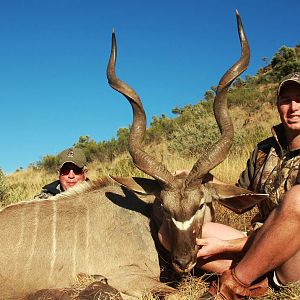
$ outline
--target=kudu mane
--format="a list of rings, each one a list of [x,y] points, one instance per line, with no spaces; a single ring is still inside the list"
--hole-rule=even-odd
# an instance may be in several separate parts
[[[40,203],[41,204],[42,202],[46,203],[54,201],[62,201],[66,199],[73,199],[78,196],[83,195],[86,193],[92,192],[96,192],[106,187],[112,186],[116,186],[116,183],[108,177],[102,177],[104,178],[99,178],[95,180],[92,180],[86,181],[76,185],[70,189],[68,190],[46,199],[33,199],[20,201],[16,203],[12,203],[0,209],[0,212],[4,210],[10,209],[14,209],[17,207],[19,207],[30,204],[32,205]]]

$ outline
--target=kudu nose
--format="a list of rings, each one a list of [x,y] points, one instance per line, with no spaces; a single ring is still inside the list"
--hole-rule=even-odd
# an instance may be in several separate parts
[[[191,266],[193,266],[194,265],[190,255],[187,256],[181,257],[174,257],[173,259],[173,263],[177,270],[181,272],[189,272],[191,270]]]

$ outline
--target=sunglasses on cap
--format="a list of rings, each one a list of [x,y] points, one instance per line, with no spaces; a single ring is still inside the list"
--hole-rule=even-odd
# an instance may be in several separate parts
[[[72,170],[75,175],[82,175],[84,171],[83,168],[80,168],[76,166],[68,166],[64,167],[64,165],[60,170],[60,175],[64,175],[64,176],[68,175],[71,171]]]

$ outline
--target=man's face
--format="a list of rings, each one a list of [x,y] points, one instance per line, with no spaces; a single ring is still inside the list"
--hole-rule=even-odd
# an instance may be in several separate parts
[[[86,172],[83,168],[79,168],[79,167],[72,163],[65,163],[62,167],[59,172],[59,177],[60,183],[64,191],[75,185],[86,180]]]
[[[294,82],[287,82],[282,88],[280,94],[278,98],[278,102],[277,106],[281,121],[285,128],[288,137],[294,137],[300,133],[300,85]]]

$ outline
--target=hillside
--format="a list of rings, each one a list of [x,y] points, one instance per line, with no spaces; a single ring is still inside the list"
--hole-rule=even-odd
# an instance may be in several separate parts
[[[237,79],[228,93],[228,103],[235,130],[234,142],[229,156],[211,172],[225,182],[234,183],[245,166],[246,161],[257,142],[269,136],[271,127],[279,122],[276,104],[276,89],[281,78],[292,71],[300,71],[299,46],[295,48],[282,47],[274,56],[270,65],[259,70],[255,76],[246,76],[244,80]],[[219,131],[212,112],[213,101],[216,88],[212,87],[196,105],[187,105],[181,108],[177,107],[173,109],[174,118],[168,118],[164,115],[153,118],[151,125],[147,130],[145,138],[145,149],[168,167],[171,172],[181,169],[190,169],[201,153],[207,149],[219,136]],[[134,167],[127,151],[127,141],[129,133],[129,128],[119,128],[116,139],[97,142],[88,136],[80,136],[76,145],[84,150],[88,159],[89,178],[92,179],[109,174],[117,176],[146,176]],[[57,177],[56,169],[57,157],[48,155],[28,168],[7,176],[0,170],[0,205],[4,206],[10,203],[30,199],[39,192],[42,186],[52,181]],[[230,225],[242,231],[247,231],[251,219],[256,212],[255,208],[242,215],[237,215],[216,203],[216,220],[221,223]],[[178,293],[173,299],[198,299],[208,285],[202,277],[187,276],[178,284]],[[277,292],[270,290],[267,296],[261,299],[269,300],[292,299],[299,299],[299,286],[291,286],[290,288]],[[156,300],[152,295],[147,295],[140,300]]]
[[[258,70],[255,76],[246,75],[244,79],[238,78],[231,87],[227,97],[235,130],[234,142],[229,156],[222,165],[215,170],[220,178],[233,182],[237,179],[239,172],[244,168],[245,162],[250,152],[258,141],[269,136],[271,126],[279,122],[275,103],[276,99],[276,87],[281,78],[293,71],[300,71],[300,45],[290,48],[283,46],[275,53],[269,65]],[[216,87],[212,88],[206,92],[196,105],[187,105],[183,107],[175,107],[172,111],[175,117],[169,118],[164,115],[154,117],[146,133],[145,144],[146,149],[173,170],[191,167],[201,152],[211,145],[219,136],[219,131],[212,112],[212,108]],[[127,152],[127,141],[129,134],[129,128],[120,128],[117,133],[117,139],[97,142],[88,136],[81,136],[76,144],[85,151],[89,164],[89,177],[93,178],[111,173],[119,176],[144,175],[134,168]],[[58,159],[54,156],[48,155],[25,170],[20,170],[6,177],[0,170],[0,201],[4,204],[30,198],[39,191],[42,186],[56,177],[56,164]]]

